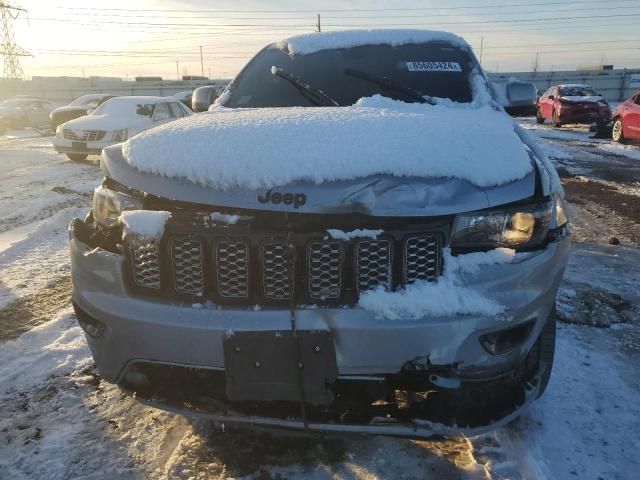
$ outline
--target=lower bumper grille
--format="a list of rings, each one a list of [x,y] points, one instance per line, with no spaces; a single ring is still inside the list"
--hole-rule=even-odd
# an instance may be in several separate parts
[[[133,239],[129,240],[127,252],[131,259],[133,287],[145,292],[180,297],[210,299],[216,303],[265,304],[350,304],[356,302],[360,292],[381,287],[390,290],[421,280],[433,280],[440,274],[442,236],[438,233],[410,234],[404,237],[393,236],[349,241],[336,241],[321,234],[315,235],[276,237],[169,235],[159,243]]]

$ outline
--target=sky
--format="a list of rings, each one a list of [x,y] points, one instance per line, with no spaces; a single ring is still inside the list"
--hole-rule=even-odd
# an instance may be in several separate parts
[[[547,0],[327,0],[319,1],[291,0],[168,0],[65,0],[7,0],[10,4],[26,8],[13,23],[16,43],[34,56],[20,58],[26,76],[113,76],[131,79],[136,76],[152,75],[174,80],[177,76],[203,74],[212,78],[232,78],[260,48],[269,43],[294,35],[316,31],[319,13],[321,31],[342,30],[352,28],[420,28],[451,31],[462,36],[471,44],[486,70],[496,72],[531,71],[537,62],[537,70],[569,70],[592,65],[613,64],[615,68],[640,68],[640,0],[591,0],[577,1]]]

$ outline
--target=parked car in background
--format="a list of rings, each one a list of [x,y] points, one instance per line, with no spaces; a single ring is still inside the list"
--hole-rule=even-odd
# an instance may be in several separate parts
[[[58,126],[70,120],[81,117],[86,115],[106,101],[114,97],[114,95],[106,94],[90,94],[79,97],[68,105],[57,108],[51,112],[50,116],[52,128],[55,130]]]
[[[543,124],[545,120],[551,120],[553,127],[559,127],[564,124],[589,124],[596,123],[599,128],[603,128],[610,122],[611,110],[605,98],[597,93],[591,86],[583,84],[565,84],[551,87],[540,97],[536,114],[537,124]]]
[[[194,112],[203,112],[208,110],[209,106],[213,104],[217,98],[219,94],[218,87],[214,86],[204,86],[195,89],[193,93],[192,102],[192,107]]]
[[[613,122],[611,136],[614,141],[622,143],[628,140],[640,141],[640,90],[628,99],[618,105],[612,115]]]
[[[505,81],[496,81],[491,83],[499,103],[505,108],[506,112],[513,116],[531,116],[536,114],[538,92],[536,86],[531,82],[522,81],[515,78],[510,78]]]
[[[193,91],[189,90],[187,91],[182,91],[177,93],[172,96],[176,98],[178,99],[178,100],[191,109],[192,109],[192,101]]]
[[[0,102],[0,134],[9,129],[19,129],[27,127],[49,127],[49,116],[54,107],[49,101],[35,98],[8,99]]]
[[[53,142],[53,146],[57,152],[66,154],[71,160],[82,161],[89,155],[100,155],[104,147],[124,141],[141,132],[162,124],[193,114],[191,110],[173,97],[134,96],[112,98],[101,105],[87,116],[75,119],[58,126]]]

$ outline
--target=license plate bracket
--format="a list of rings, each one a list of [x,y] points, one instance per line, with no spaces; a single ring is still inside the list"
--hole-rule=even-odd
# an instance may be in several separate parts
[[[295,337],[291,331],[269,331],[267,332],[235,332],[223,339],[227,397],[232,401],[300,401],[300,372],[302,372],[305,402],[318,405],[329,405],[333,400],[333,394],[327,387],[336,380],[338,373],[333,339],[327,331],[297,331]]]
[[[85,142],[72,142],[72,150],[77,151],[83,152],[87,150],[87,143]]]

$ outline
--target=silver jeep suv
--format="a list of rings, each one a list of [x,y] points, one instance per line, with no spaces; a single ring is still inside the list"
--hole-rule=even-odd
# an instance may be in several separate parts
[[[469,46],[457,37],[406,31],[328,33],[268,46],[256,55],[226,90],[212,112],[176,122],[171,129],[151,131],[103,153],[104,182],[95,192],[92,212],[70,224],[74,308],[101,375],[152,406],[223,422],[312,431],[356,432],[415,437],[481,432],[510,422],[544,391],[550,375],[555,345],[555,298],[569,254],[570,239],[558,177],[546,157],[514,123],[507,130],[521,140],[530,172],[510,182],[479,186],[463,178],[378,174],[347,180],[319,182],[299,181],[270,188],[214,188],[193,180],[194,165],[177,157],[171,168],[191,168],[191,177],[167,174],[163,169],[173,153],[156,147],[157,167],[136,164],[126,154],[136,142],[177,141],[193,122],[216,122],[221,137],[229,115],[270,111],[286,120],[288,113],[345,111],[361,99],[381,95],[413,108],[456,108],[456,115],[473,115],[473,104],[484,100],[498,116],[507,116],[490,96],[485,77]],[[128,213],[143,214],[165,212],[160,230],[152,235],[133,229]],[[386,311],[406,297],[425,306],[420,312],[410,303],[390,317]],[[432,291],[453,292],[460,310],[446,300],[419,294]],[[482,145],[474,145],[482,169],[494,168]],[[475,294],[499,308],[473,310]],[[462,145],[458,130],[438,141]],[[201,140],[210,146],[219,138],[214,134]],[[251,130],[270,127],[267,121]],[[269,168],[257,159],[256,168]]]

